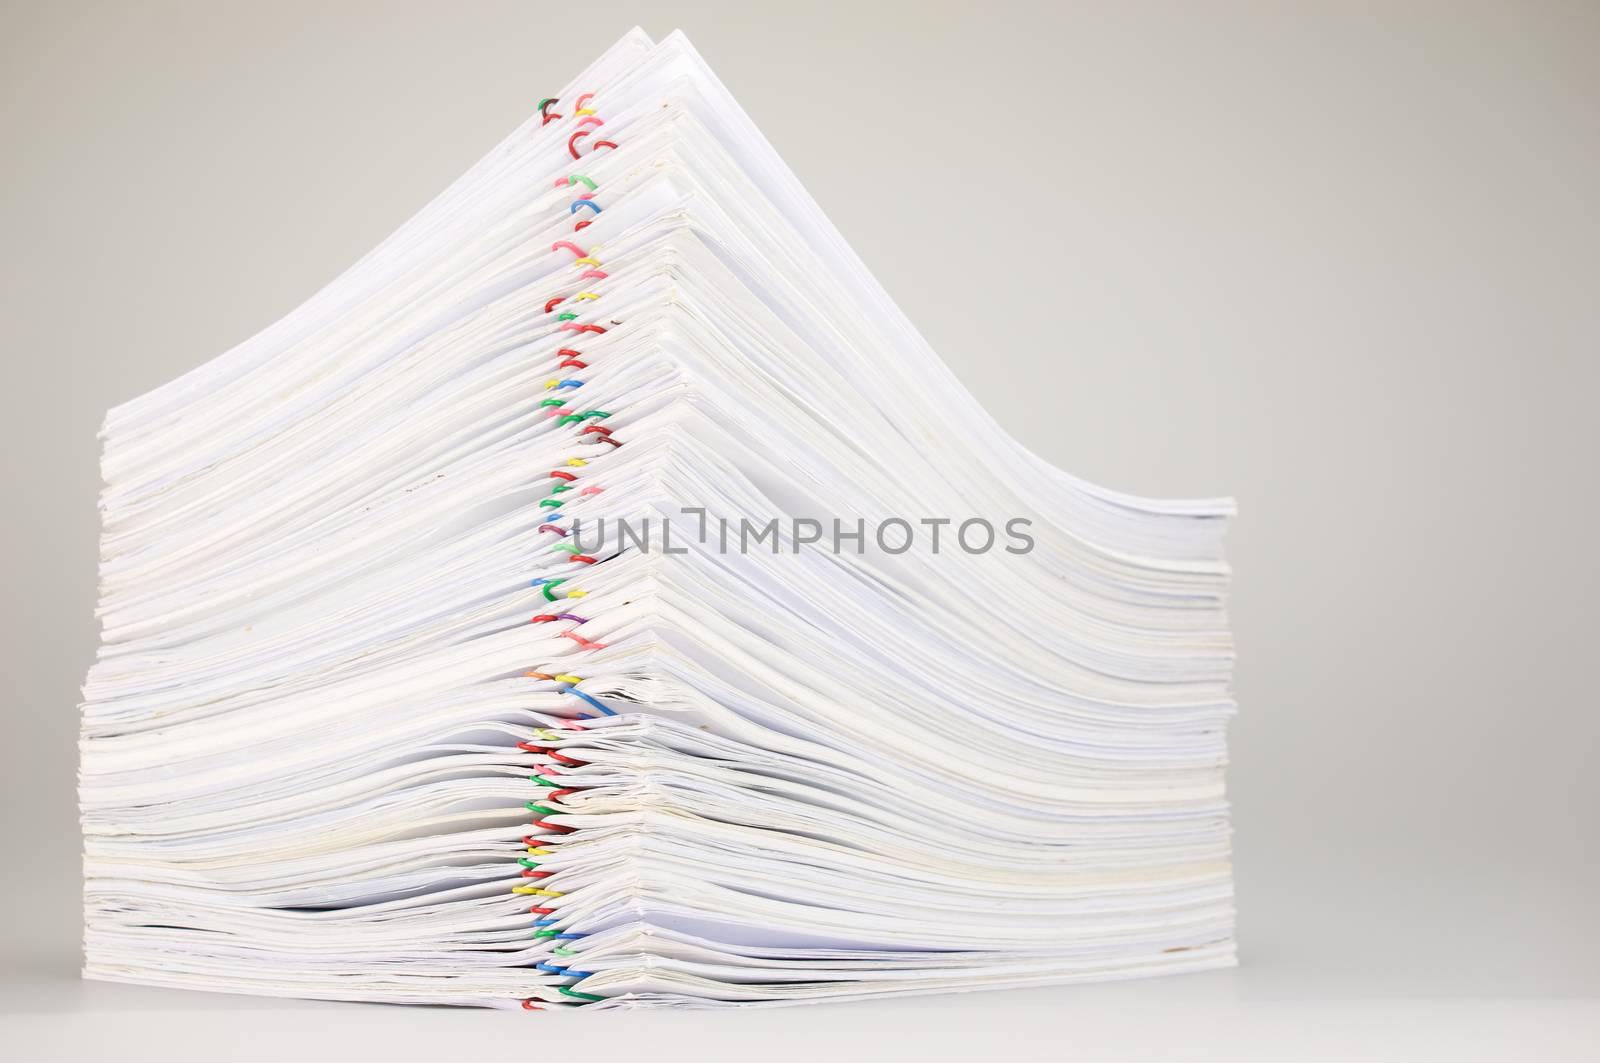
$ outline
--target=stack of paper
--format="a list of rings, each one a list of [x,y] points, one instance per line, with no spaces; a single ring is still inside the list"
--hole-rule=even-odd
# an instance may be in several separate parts
[[[111,980],[290,996],[514,1007],[771,1003],[1113,979],[1227,966],[1233,959],[1228,813],[1222,785],[1232,652],[1223,609],[1225,498],[1167,503],[1108,492],[1054,469],[1012,441],[928,349],[681,35],[655,45],[635,30],[379,248],[281,322],[181,379],[110,412],[103,431],[102,648],[84,689],[81,795],[86,851],[86,974]],[[953,256],[949,291],[980,290],[986,281]]]

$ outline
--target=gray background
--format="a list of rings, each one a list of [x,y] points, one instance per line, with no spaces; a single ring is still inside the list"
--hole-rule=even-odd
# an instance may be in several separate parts
[[[264,1058],[277,1051],[445,1052],[647,1050],[657,1059],[751,1052],[808,1058],[881,1043],[929,1054],[1124,1050],[1246,1056],[1582,1055],[1600,1028],[1600,809],[1595,528],[1600,325],[1600,3],[1039,4],[7,3],[0,28],[3,402],[6,730],[3,743],[5,1027],[66,1053]],[[589,1021],[253,1000],[78,983],[74,701],[95,643],[96,431],[103,412],[265,327],[350,263],[474,161],[546,95],[637,20],[658,37],[682,25],[858,251],[971,389],[1030,447],[1077,474],[1139,494],[1235,494],[1242,508],[1231,537],[1242,712],[1232,733],[1242,969],[1161,982],[711,1017],[651,1015]],[[946,263],[988,263],[983,288],[952,288]]]

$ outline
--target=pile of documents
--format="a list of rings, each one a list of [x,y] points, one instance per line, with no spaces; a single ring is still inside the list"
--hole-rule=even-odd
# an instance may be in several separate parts
[[[1225,613],[1227,498],[1161,502],[1111,492],[1058,471],[1017,444],[936,358],[681,34],[657,44],[634,30],[554,97],[529,101],[530,120],[381,245],[283,320],[176,381],[110,411],[103,428],[101,647],[84,689],[81,766],[87,976],[156,985],[287,996],[523,1008],[766,1004],[1117,979],[1222,967],[1234,962],[1229,816],[1223,787],[1232,651]],[[950,293],[982,286],[953,255]]]

